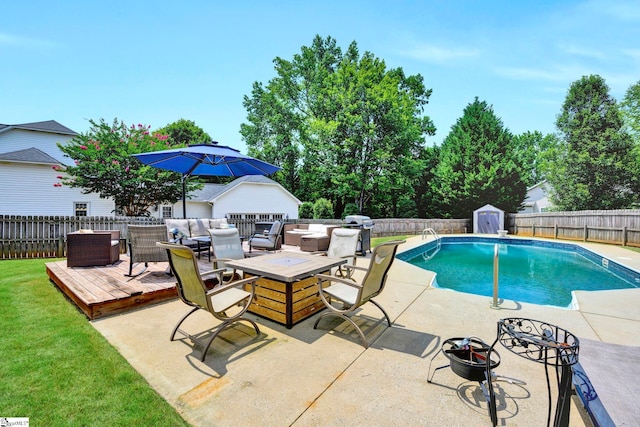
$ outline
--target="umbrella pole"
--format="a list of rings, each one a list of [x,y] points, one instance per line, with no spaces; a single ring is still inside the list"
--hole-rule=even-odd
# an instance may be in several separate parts
[[[182,192],[183,212],[183,218],[185,219],[187,218],[186,213],[186,183],[185,185],[186,179],[186,175],[183,175],[182,178]]]

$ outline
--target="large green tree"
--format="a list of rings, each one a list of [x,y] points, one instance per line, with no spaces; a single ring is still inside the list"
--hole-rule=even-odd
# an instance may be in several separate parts
[[[519,158],[519,163],[522,164],[522,177],[528,187],[532,186],[539,183],[545,179],[545,169],[543,161],[543,154],[552,146],[556,143],[557,137],[553,134],[544,135],[538,131],[529,131],[513,137],[516,147],[516,153]]]
[[[556,123],[560,139],[558,144],[551,149],[552,154],[547,177],[551,187],[551,199],[556,208],[562,210],[617,209],[631,207],[636,196],[633,191],[634,161],[631,138],[624,129],[622,115],[615,99],[610,96],[608,87],[603,78],[597,75],[588,75],[571,84]]]
[[[640,80],[627,89],[625,96],[621,104],[622,113],[627,132],[632,136],[636,146],[640,145]]]
[[[526,183],[522,173],[526,168],[517,150],[518,146],[513,137],[487,103],[476,99],[465,108],[462,116],[454,125],[442,144],[440,152],[440,161],[435,170],[434,189],[441,203],[441,212],[444,217],[467,218],[471,216],[473,211],[486,204],[491,204],[507,212],[517,212],[525,196]]]
[[[211,138],[203,129],[196,125],[194,121],[184,119],[180,119],[156,130],[157,133],[169,136],[168,137],[168,143],[173,146],[184,146],[194,144],[211,143]]]
[[[57,144],[63,153],[73,160],[73,164],[61,169],[66,174],[59,177],[64,185],[82,189],[86,193],[98,193],[100,197],[113,199],[116,206],[116,213],[131,216],[147,216],[151,207],[164,203],[173,204],[181,198],[181,178],[179,174],[144,165],[131,155],[139,153],[174,148],[169,144],[167,136],[156,132],[151,132],[147,126],[141,124],[128,126],[116,119],[110,124],[101,119],[99,122],[89,120],[91,127],[89,131],[81,134],[64,144]],[[197,183],[188,183],[186,190],[190,191],[198,187]]]
[[[241,132],[252,154],[283,167],[277,179],[298,197],[304,200],[313,200],[323,197],[333,202],[336,214],[341,214],[347,205],[356,205],[359,212],[398,216],[405,199],[412,197],[414,184],[425,164],[420,157],[425,135],[433,134],[435,129],[430,119],[422,114],[431,92],[425,88],[421,75],[406,76],[401,68],[387,69],[385,63],[367,51],[361,56],[354,41],[343,54],[332,37],[323,39],[316,35],[311,46],[305,47],[289,61],[279,58],[274,61],[277,75],[265,85],[254,83],[251,97],[245,97],[249,123],[242,125]]]

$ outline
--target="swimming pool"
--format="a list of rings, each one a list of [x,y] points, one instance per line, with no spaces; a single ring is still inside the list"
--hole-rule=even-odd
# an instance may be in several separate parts
[[[561,307],[573,307],[572,290],[590,291],[635,288],[640,286],[640,273],[605,258],[575,244],[525,239],[481,237],[444,237],[440,238],[440,250],[435,240],[397,255],[399,259],[437,274],[434,286],[491,297],[493,293],[493,262],[495,245],[499,244],[499,298],[542,305],[549,305]]]

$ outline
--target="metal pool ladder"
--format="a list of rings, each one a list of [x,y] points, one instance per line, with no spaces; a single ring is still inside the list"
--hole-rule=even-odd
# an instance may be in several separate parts
[[[428,251],[423,252],[422,256],[425,261],[429,260],[439,252],[441,245],[441,238],[433,228],[424,228],[422,235],[422,240],[426,239],[427,235],[432,235],[436,243],[435,252],[434,250],[430,255]]]

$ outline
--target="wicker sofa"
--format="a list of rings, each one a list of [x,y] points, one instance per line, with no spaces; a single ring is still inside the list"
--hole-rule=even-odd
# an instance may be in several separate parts
[[[166,219],[165,222],[168,239],[170,240],[174,239],[174,234],[170,231],[175,229],[179,231],[183,237],[183,244],[188,245],[188,246],[196,242],[188,239],[190,238],[197,237],[209,237],[210,235],[208,231],[210,229],[229,228],[226,218],[214,219],[202,218],[204,219]]]
[[[298,224],[286,224],[284,227],[284,245],[301,246],[301,240],[303,236],[313,236],[317,238],[327,237],[327,239],[330,239],[331,233],[336,226],[321,224],[311,224],[302,223]],[[327,240],[326,245],[328,246],[329,240]],[[318,250],[317,248],[312,250]]]
[[[67,234],[67,267],[105,266],[119,261],[120,249],[120,230],[106,230],[102,231],[86,230],[80,230]]]

